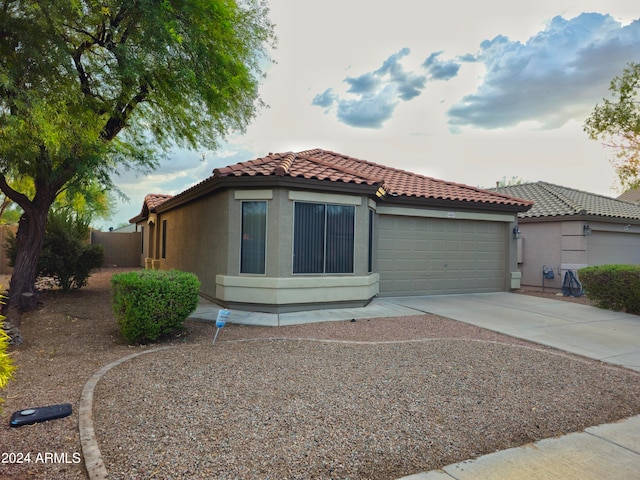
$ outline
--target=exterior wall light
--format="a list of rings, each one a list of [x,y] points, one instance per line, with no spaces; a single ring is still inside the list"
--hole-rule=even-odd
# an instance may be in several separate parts
[[[517,239],[521,238],[521,231],[517,225],[513,228],[513,238],[516,239]]]
[[[587,224],[586,223],[583,227],[583,232],[584,236],[590,236],[592,233],[591,227]]]
[[[386,194],[386,192],[383,187],[379,187],[377,191],[376,192],[376,196],[379,198],[383,198]]]

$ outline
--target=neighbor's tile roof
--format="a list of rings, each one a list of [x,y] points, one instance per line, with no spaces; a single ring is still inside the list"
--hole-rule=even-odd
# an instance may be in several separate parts
[[[527,208],[532,203],[506,195],[461,184],[444,181],[406,171],[362,160],[345,155],[321,149],[314,149],[296,153],[290,152],[274,154],[214,170],[214,177],[266,176],[282,176],[375,186],[382,186],[387,195],[432,199],[439,199],[513,206]]]
[[[640,220],[640,206],[613,198],[539,181],[539,182],[497,188],[492,190],[505,194],[515,196],[533,201],[535,205],[528,211],[517,214],[523,218],[570,216],[596,216],[635,220]]]
[[[625,201],[631,203],[640,204],[640,189],[634,189],[632,190],[628,190],[616,198],[619,200]]]

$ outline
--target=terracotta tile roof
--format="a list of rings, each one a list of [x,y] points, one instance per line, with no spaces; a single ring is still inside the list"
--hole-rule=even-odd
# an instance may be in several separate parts
[[[173,195],[163,194],[147,194],[144,199],[143,204],[141,211],[139,215],[129,220],[130,223],[135,223],[144,219],[148,217],[149,213],[155,212],[156,208],[167,201],[173,198]]]
[[[148,206],[149,211],[153,212],[159,205],[172,198],[173,198],[173,195],[161,194],[149,194],[145,196],[144,203]]]
[[[510,195],[534,201],[534,206],[528,211],[517,214],[522,218],[571,216],[595,216],[634,220],[640,220],[640,206],[613,198],[587,192],[540,181],[540,182],[497,188],[491,190]]]
[[[437,199],[488,204],[507,205],[528,208],[531,202],[513,198],[507,195],[480,189],[466,185],[440,180],[403,170],[385,166],[330,151],[318,149],[297,152],[278,153],[214,170],[213,178],[251,176],[285,176],[318,180],[375,186],[381,186],[388,195],[395,197],[409,197],[429,199]]]

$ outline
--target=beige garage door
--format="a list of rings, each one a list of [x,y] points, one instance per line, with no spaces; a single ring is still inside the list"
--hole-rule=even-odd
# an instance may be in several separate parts
[[[594,231],[591,236],[587,237],[587,260],[589,265],[616,264],[640,264],[640,234],[628,232],[612,232]]]
[[[467,293],[501,291],[505,289],[506,235],[506,224],[499,222],[425,218],[385,215],[379,215],[378,220],[378,235],[377,250],[380,279],[380,296],[391,296]]]

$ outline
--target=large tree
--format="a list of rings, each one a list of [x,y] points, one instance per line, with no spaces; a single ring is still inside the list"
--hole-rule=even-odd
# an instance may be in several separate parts
[[[605,145],[616,149],[615,158],[612,162],[616,171],[622,191],[640,187],[640,63],[630,63],[620,76],[615,77],[610,84],[611,99],[603,99],[603,103],[596,106],[590,116],[585,122],[584,128],[591,138],[595,140],[600,139]]]
[[[274,37],[265,2],[255,0],[0,0],[0,190],[23,209],[17,233],[17,255],[9,291],[9,303],[14,305],[22,293],[32,291],[49,208],[61,191],[97,182],[105,188],[112,188],[111,175],[123,168],[152,169],[160,156],[170,145],[215,148],[228,132],[244,130],[261,104],[257,91]],[[35,189],[33,196],[12,188],[7,178],[31,177]]]
[[[106,189],[95,180],[86,185],[83,185],[81,190],[73,189],[66,189],[60,192],[52,206],[55,209],[70,209],[82,217],[91,220],[101,219],[106,220],[111,218],[114,210],[114,193]],[[23,210],[0,190],[0,224],[14,224],[18,222]],[[29,198],[33,198],[35,191],[35,187],[31,178],[17,179],[5,179],[11,188],[24,194]],[[72,188],[76,185],[68,185]]]

